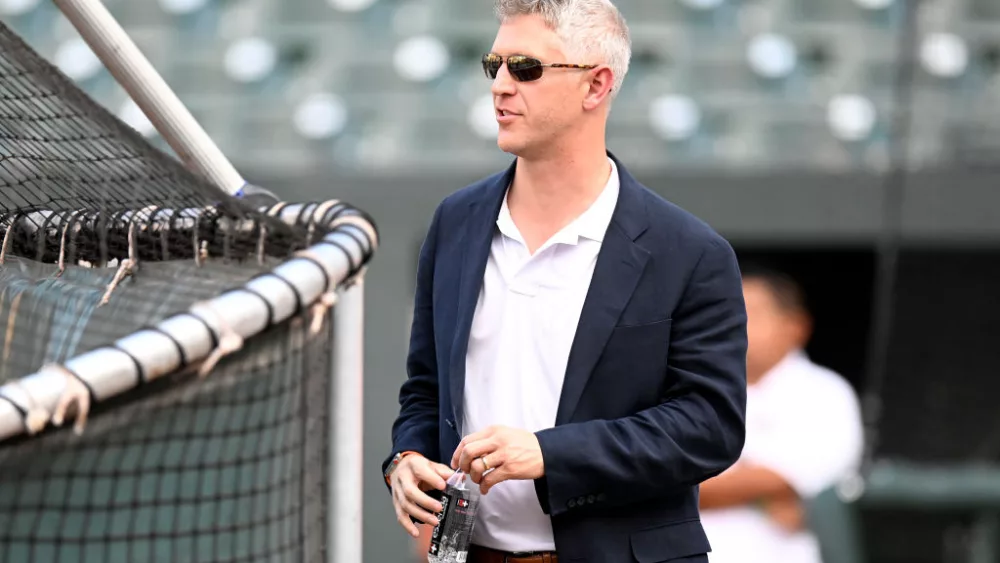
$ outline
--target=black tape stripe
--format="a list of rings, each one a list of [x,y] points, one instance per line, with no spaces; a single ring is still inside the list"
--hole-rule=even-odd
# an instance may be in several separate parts
[[[283,211],[289,204],[288,202],[280,202],[273,205],[268,208],[265,214],[272,218],[276,220],[281,221],[281,215]]]
[[[327,210],[320,219],[320,224],[327,225],[332,222],[342,214],[351,209],[345,202],[338,202]]]
[[[344,225],[342,230],[340,232],[349,237],[356,242],[362,255],[358,264],[352,274],[361,268],[362,263],[365,259],[366,249],[374,248],[370,244],[366,246],[365,241],[370,242],[367,234],[363,232],[360,228],[354,225]],[[361,240],[362,236],[366,241]]]
[[[274,318],[274,309],[272,304],[259,292],[251,288],[247,287],[243,287],[239,290],[249,293],[258,297],[265,305],[267,309],[268,318],[267,319],[266,327],[270,327],[273,322]]]
[[[29,426],[28,421],[28,411],[21,407],[17,402],[10,398],[4,395],[0,395],[0,399],[4,400],[12,406],[19,414],[22,419],[22,423],[26,434],[31,434],[32,430]]]
[[[323,239],[315,244],[318,245],[328,245],[333,246],[345,254],[349,264],[350,274],[353,275],[357,270],[359,266],[354,264],[354,260],[350,252],[340,243],[332,240]]]
[[[145,384],[147,381],[145,370],[144,368],[137,358],[129,352],[115,343],[112,348],[121,352],[128,356],[132,361],[137,371],[138,380],[137,385]]]
[[[274,277],[282,282],[290,288],[294,295],[296,303],[294,314],[296,315],[300,313],[303,307],[301,295],[297,287],[286,278],[274,272],[269,272],[255,276],[251,281],[261,278],[268,277]]]
[[[298,258],[309,261],[313,263],[318,267],[322,274],[324,279],[324,290],[329,289],[331,281],[327,272],[326,268],[318,261],[312,257],[303,255],[299,255]]]
[[[296,217],[295,224],[301,226],[307,225],[305,219],[306,217],[311,218],[318,205],[314,202],[302,203],[300,209]]]
[[[21,416],[24,421],[26,429],[27,427],[27,419],[28,411],[25,409],[15,401],[7,396],[0,393],[0,399],[2,399],[9,403]]]
[[[338,231],[352,238],[364,252],[364,248],[372,248],[373,245],[367,232],[363,229],[355,224],[348,223],[339,226]]]
[[[218,337],[215,332],[207,321],[198,315],[193,313],[191,313],[188,315],[195,319],[203,325],[206,329],[209,334],[212,342],[211,350],[217,348],[219,343]]]
[[[88,391],[90,398],[91,404],[96,403],[96,396],[94,390],[88,382],[83,379],[81,376],[64,365],[63,364],[62,369],[67,373],[71,375],[79,381]]]
[[[158,327],[150,326],[144,328],[147,330],[158,333],[164,336],[174,344],[180,359],[180,363],[182,367],[187,366],[187,359],[185,351],[181,343],[175,337]]]

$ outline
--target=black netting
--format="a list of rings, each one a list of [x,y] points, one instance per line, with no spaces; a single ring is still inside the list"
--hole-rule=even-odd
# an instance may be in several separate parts
[[[127,229],[132,222],[138,225],[137,253],[148,261],[194,256],[193,235],[209,255],[237,259],[256,253],[260,225],[267,225],[268,254],[280,256],[302,245],[303,234],[261,214],[201,179],[160,151],[88,97],[7,28],[0,24],[0,228],[11,231],[10,252],[54,263],[58,258],[62,240],[66,239],[67,261],[101,262],[127,257]],[[141,227],[164,222],[167,233]]]
[[[239,353],[226,357],[204,380],[183,371],[93,406],[83,435],[57,429],[0,442],[0,562],[267,561],[320,561],[326,558],[330,322],[319,334],[307,336],[308,317],[298,316],[247,342]],[[0,252],[0,385],[112,341],[241,284],[308,244],[315,232],[265,216],[193,175],[99,107],[0,23],[0,234],[6,242]],[[139,265],[100,305],[120,262],[132,249]]]

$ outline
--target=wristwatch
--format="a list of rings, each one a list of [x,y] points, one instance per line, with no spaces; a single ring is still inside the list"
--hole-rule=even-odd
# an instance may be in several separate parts
[[[392,459],[386,469],[384,473],[384,477],[387,484],[390,484],[390,479],[392,474],[398,466],[401,460],[408,455],[416,453],[412,451],[404,451],[396,454]]]

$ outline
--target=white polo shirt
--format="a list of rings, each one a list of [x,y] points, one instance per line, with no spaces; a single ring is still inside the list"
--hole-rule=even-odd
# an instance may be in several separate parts
[[[766,467],[781,475],[803,499],[812,497],[856,472],[862,456],[863,434],[859,403],[852,387],[838,374],[814,363],[800,350],[788,355],[747,391],[746,437],[745,446],[738,464],[747,462]],[[709,559],[711,563],[821,563],[819,547],[814,536],[807,531],[789,533],[772,521],[766,513],[752,505],[702,511],[702,521],[712,547]]]
[[[620,177],[613,161],[606,187],[586,211],[550,239],[531,256],[511,216],[504,197],[473,320],[466,360],[463,435],[473,433],[495,424],[535,431],[554,426],[569,354],[600,249],[618,199]],[[501,482],[482,497],[473,535],[474,544],[507,551],[544,551],[555,550],[550,518],[542,512],[531,480]]]

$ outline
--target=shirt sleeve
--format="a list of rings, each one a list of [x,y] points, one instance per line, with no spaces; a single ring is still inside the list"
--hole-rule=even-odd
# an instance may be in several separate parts
[[[779,404],[769,404],[768,408],[779,408],[781,415],[774,418],[774,427],[769,429],[766,438],[755,442],[754,446],[744,451],[743,461],[771,469],[783,477],[801,498],[810,498],[831,487],[859,466],[863,448],[863,431],[858,400],[852,388],[846,382],[831,375],[817,384],[789,389]]]

